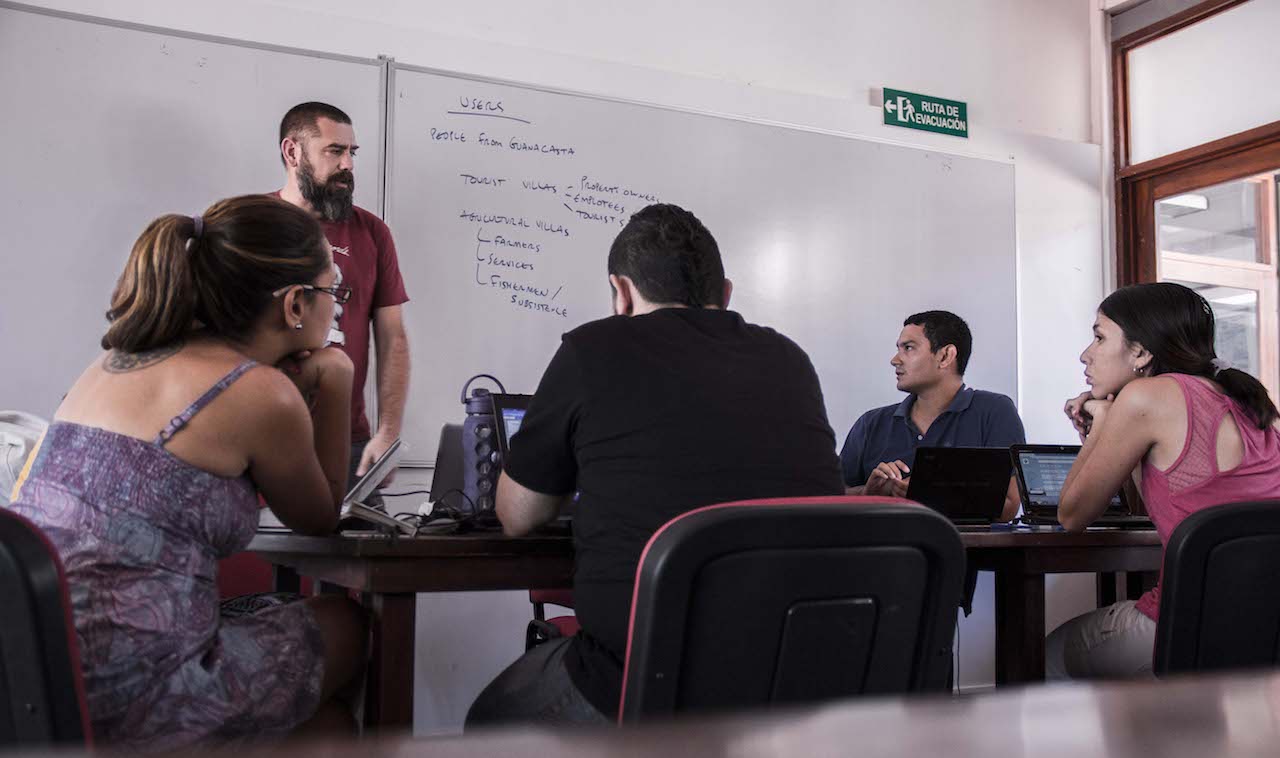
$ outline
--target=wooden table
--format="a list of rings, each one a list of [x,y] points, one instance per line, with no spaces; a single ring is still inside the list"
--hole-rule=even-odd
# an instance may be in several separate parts
[[[337,537],[308,537],[285,532],[258,532],[248,548],[276,566],[276,590],[298,591],[300,574],[328,585],[358,591],[372,621],[371,658],[366,687],[364,716],[365,726],[412,729],[415,631],[415,593],[457,591],[560,588],[572,585],[573,551],[570,536],[508,538],[493,532],[408,538],[366,534]]]
[[[512,539],[493,533],[391,539],[376,535],[353,537],[308,537],[284,533],[258,533],[248,548],[272,563],[289,570],[278,574],[281,589],[296,589],[297,575],[308,576],[327,584],[358,591],[372,616],[373,648],[366,694],[365,725],[409,729],[412,723],[415,592],[556,588],[570,586],[573,566],[572,542],[569,536],[549,535]],[[1075,535],[1064,532],[983,528],[960,531],[971,565],[995,573],[996,616],[995,653],[997,685],[1031,682],[1044,678],[1045,594],[1044,575],[1049,573],[1154,571],[1160,567],[1161,546],[1155,531],[1098,530]]]
[[[1153,529],[1135,530],[1099,529],[1074,534],[1059,530],[961,529],[969,564],[981,571],[995,572],[995,676],[997,685],[1043,681],[1045,669],[1045,575],[1056,573],[1136,573],[1159,571],[1163,551],[1158,535]],[[1138,588],[1136,583],[1130,582],[1131,593]]]
[[[1228,758],[1275,756],[1280,745],[1280,673],[1214,676],[1145,683],[1071,684],[1008,690],[968,697],[913,697],[845,701],[814,707],[644,724],[635,727],[555,730],[530,728],[468,734],[464,737],[441,739],[394,737],[266,748],[251,754],[343,758],[355,754],[400,758],[477,758],[481,756],[526,756],[662,758],[725,756],[752,758],[873,756],[880,758]]]

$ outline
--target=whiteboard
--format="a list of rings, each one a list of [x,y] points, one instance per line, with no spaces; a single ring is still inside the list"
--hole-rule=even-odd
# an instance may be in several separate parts
[[[373,60],[327,57],[302,51],[260,47],[0,5],[0,99],[5,110],[0,131],[7,145],[0,198],[0,227],[5,230],[4,270],[0,278],[0,345],[5,363],[0,375],[0,406],[50,416],[73,381],[97,351],[112,290],[135,239],[153,217],[170,212],[196,214],[223,196],[278,190],[284,181],[277,143],[279,122],[288,107],[307,100],[324,100],[350,114],[363,147],[356,170],[358,203],[377,209],[381,205],[384,64]]]
[[[1016,397],[1016,263],[1014,166],[1004,162],[474,78],[392,64],[387,211],[411,299],[409,330],[414,366],[403,434],[414,462],[432,461],[441,424],[463,418],[459,394],[467,377],[484,372],[500,378],[509,392],[532,393],[563,332],[611,313],[606,264],[609,245],[630,214],[652,201],[675,203],[696,214],[716,237],[734,292],[730,306],[749,321],[775,328],[807,350],[817,370],[838,441],[864,410],[901,400],[889,362],[904,317],[934,307],[954,311],[969,321],[976,343],[966,379],[970,385]]]

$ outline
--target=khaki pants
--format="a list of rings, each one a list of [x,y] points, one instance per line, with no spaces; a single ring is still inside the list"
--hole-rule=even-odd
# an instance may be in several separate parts
[[[1137,610],[1135,601],[1127,600],[1078,616],[1055,629],[1046,640],[1046,679],[1153,677],[1152,662],[1156,628],[1156,622]]]

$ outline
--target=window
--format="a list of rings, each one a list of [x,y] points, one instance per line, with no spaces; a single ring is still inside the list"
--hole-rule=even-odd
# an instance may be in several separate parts
[[[1276,192],[1277,172],[1266,173],[1156,200],[1156,241],[1158,252],[1158,280],[1178,282],[1198,291],[1209,301],[1216,318],[1216,345],[1218,356],[1259,378],[1276,397],[1280,371],[1278,320],[1276,256]]]
[[[1280,309],[1277,274],[1277,178],[1280,173],[1280,121],[1129,166],[1129,53],[1144,44],[1242,4],[1237,0],[1210,0],[1113,43],[1113,73],[1116,128],[1116,174],[1117,284],[1153,281],[1176,281],[1197,290],[1211,303],[1217,322],[1217,355],[1259,378],[1275,397],[1280,396]]]

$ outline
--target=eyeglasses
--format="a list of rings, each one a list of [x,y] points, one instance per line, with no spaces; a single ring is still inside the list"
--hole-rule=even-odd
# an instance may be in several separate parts
[[[334,285],[327,287],[323,287],[307,284],[298,284],[296,285],[289,285],[273,292],[271,297],[277,297],[288,291],[292,287],[299,287],[305,290],[321,292],[331,295],[339,305],[346,304],[352,295],[352,291],[351,287],[343,285]]]

